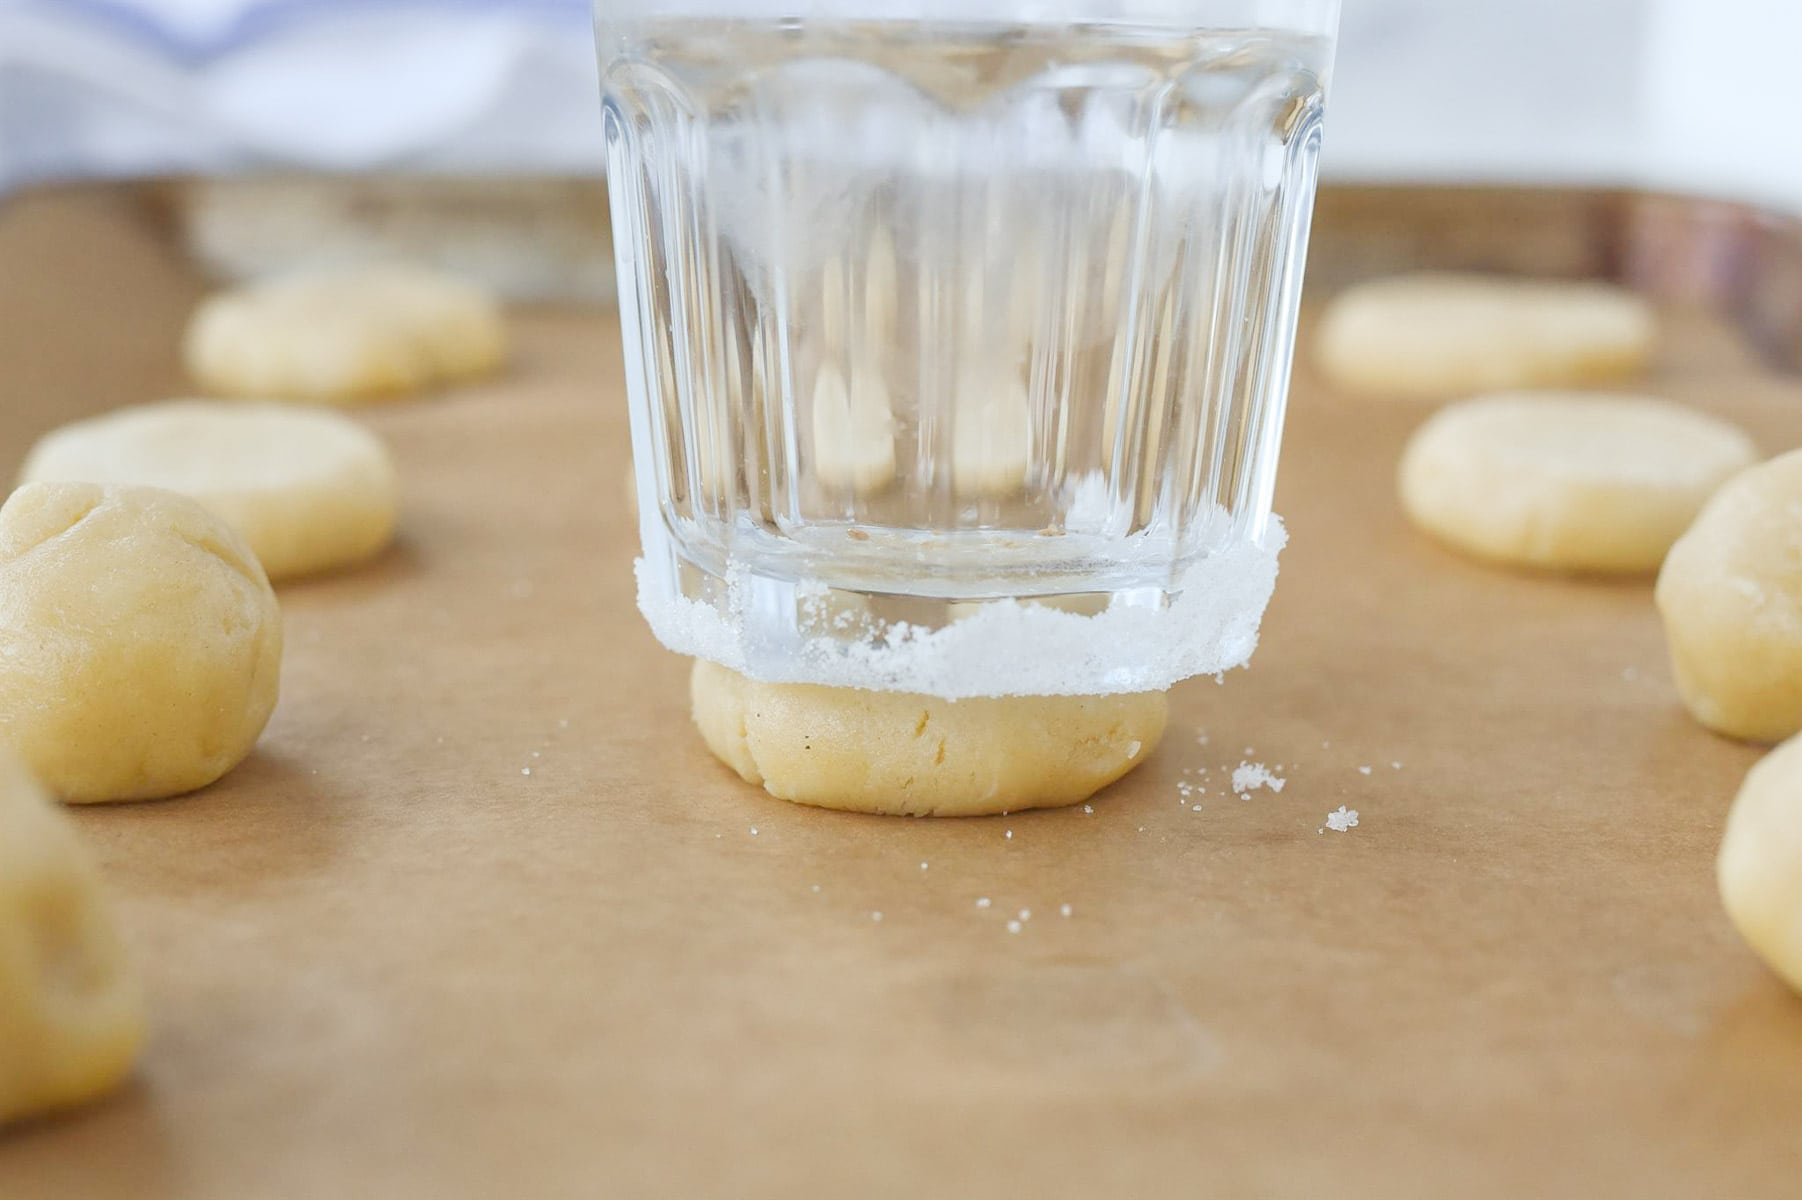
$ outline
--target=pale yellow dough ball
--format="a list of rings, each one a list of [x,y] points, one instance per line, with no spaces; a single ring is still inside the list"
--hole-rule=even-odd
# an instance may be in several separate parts
[[[1730,736],[1764,742],[1777,742],[1802,729],[1802,451],[1793,451],[1740,473],[1720,488],[1667,556],[1655,590],[1678,688],[1692,715],[1705,726]]]
[[[1000,697],[948,701],[922,696],[810,685],[760,683],[707,661],[697,661],[690,677],[694,719],[711,751],[744,779],[785,800],[848,811],[911,815],[966,816],[1066,805],[1082,801],[1147,759],[1161,740],[1168,716],[1163,693],[1086,697]]]
[[[228,525],[186,497],[165,490],[36,482],[19,488],[0,510],[0,736],[57,795],[71,803],[162,798],[206,786],[248,755],[276,704],[282,648],[281,618],[274,593],[252,552]]]
[[[0,747],[0,1124],[84,1103],[114,1088],[128,1074],[145,1035],[145,1017],[141,995],[101,893],[99,875],[68,819],[11,753]]]
[[[1720,893],[1731,920],[1753,950],[1792,987],[1802,991],[1802,739],[1791,739],[1769,754],[1749,771],[1730,812],[1716,864]]]
[[[306,401],[341,404],[397,396],[475,378],[498,369],[506,355],[506,332],[496,302],[478,287],[452,276],[423,268],[394,265],[338,268],[284,277],[220,293],[203,302],[190,321],[183,347],[189,374],[208,391],[222,396]]]
[[[1402,399],[1431,399],[1478,391],[1594,384],[1628,378],[1642,371],[1651,357],[1657,330],[1655,314],[1645,300],[1622,288],[1605,283],[1457,273],[1424,272],[1377,279],[1346,289],[1323,310],[1314,342],[1314,361],[1332,382],[1353,392]]]
[[[1654,398],[1593,393],[1517,392],[1480,397],[1446,406],[1425,422],[1409,440],[1398,470],[1398,487],[1403,509],[1416,525],[1452,547],[1491,561],[1526,567],[1601,572],[1653,572],[1716,487],[1757,458],[1753,442],[1732,424],[1684,406]]]
[[[286,405],[182,400],[130,408],[54,430],[35,445],[21,472],[21,481],[73,481],[166,488],[191,497],[232,525],[244,537],[272,580],[349,566],[370,558],[390,542],[396,523],[398,484],[390,455],[380,438],[348,417],[333,412]]]

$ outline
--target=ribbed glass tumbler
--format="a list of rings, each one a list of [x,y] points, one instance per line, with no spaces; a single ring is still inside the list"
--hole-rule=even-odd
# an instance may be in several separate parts
[[[760,0],[602,0],[598,23],[606,137],[641,524],[640,605],[665,644],[763,678],[960,695],[1136,692],[1240,665],[1251,653],[1285,536],[1271,509],[1337,0],[1209,0],[1025,5],[979,0],[897,19],[894,5]]]

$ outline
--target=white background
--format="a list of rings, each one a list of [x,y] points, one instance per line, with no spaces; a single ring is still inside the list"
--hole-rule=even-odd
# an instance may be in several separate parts
[[[597,172],[600,161],[598,106],[585,0],[0,0],[0,188],[48,177],[267,168]],[[1342,42],[1329,112],[1325,165],[1330,177],[1424,180],[1571,180],[1636,184],[1738,196],[1802,212],[1802,138],[1792,114],[1802,36],[1802,0],[1345,0]]]
[[[1345,0],[1339,68],[1331,101],[1325,158],[1328,171],[1339,176],[1453,179],[1564,179],[1630,183],[1739,196],[1802,211],[1802,131],[1795,119],[1798,60],[1802,58],[1802,0]]]

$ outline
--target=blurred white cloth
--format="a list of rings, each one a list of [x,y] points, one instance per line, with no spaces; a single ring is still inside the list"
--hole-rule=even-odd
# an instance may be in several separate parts
[[[1795,47],[1802,42],[1802,3],[1783,0],[1344,0],[1339,62],[1328,112],[1322,170],[1337,178],[1619,184],[1747,199],[1802,214],[1802,160],[1792,128]]]
[[[265,167],[346,171],[382,167],[445,171],[598,174],[603,153],[590,15],[587,0],[0,0],[0,188],[48,178],[221,171]]]
[[[0,188],[51,178],[286,168],[520,174],[599,174],[603,149],[588,0],[0,0]],[[1788,148],[1794,47],[1802,38],[1802,4],[1781,0],[1347,0],[1328,118],[1324,171],[1338,178],[1623,183],[1741,196],[1802,212],[1802,157]]]

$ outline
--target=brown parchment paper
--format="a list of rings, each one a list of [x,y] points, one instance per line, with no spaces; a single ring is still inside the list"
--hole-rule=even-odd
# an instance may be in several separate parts
[[[1352,402],[1299,375],[1278,496],[1292,536],[1253,668],[1176,690],[1169,740],[1146,767],[1084,809],[975,820],[914,822],[796,809],[747,787],[708,757],[686,720],[686,665],[657,647],[632,608],[633,527],[618,480],[628,455],[617,330],[607,310],[518,313],[516,368],[501,382],[365,415],[393,443],[405,480],[404,536],[375,567],[282,590],[288,641],[281,707],[254,757],[218,786],[179,800],[75,813],[105,868],[148,988],[155,1029],[134,1084],[90,1111],[0,1134],[0,1195],[10,1200],[670,1196],[1795,1196],[1802,1180],[1802,1007],[1737,942],[1714,895],[1713,857],[1726,805],[1757,751],[1710,736],[1686,719],[1673,693],[1647,583],[1521,577],[1466,563],[1412,533],[1392,502],[1392,463],[1424,406]],[[76,415],[183,391],[175,339],[202,282],[134,193],[101,189],[23,196],[0,207],[0,469],[11,471],[37,433]],[[1736,416],[1773,452],[1802,442],[1802,390],[1762,371],[1721,323],[1675,311],[1653,390]],[[1229,796],[1223,777],[1243,759],[1281,766],[1284,790]],[[1360,813],[1349,832],[1320,831],[1340,804]],[[1182,798],[1176,784],[1205,766],[1207,794]],[[1315,260],[1331,265],[1334,232],[1322,225]]]

